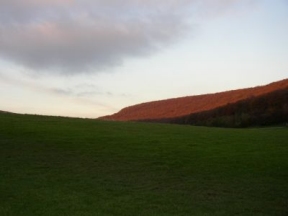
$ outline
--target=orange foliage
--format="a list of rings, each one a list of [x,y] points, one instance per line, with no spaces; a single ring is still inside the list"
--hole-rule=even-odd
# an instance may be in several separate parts
[[[140,120],[151,119],[156,119],[173,118],[213,109],[218,107],[223,106],[229,103],[234,103],[240,100],[246,99],[250,97],[254,97],[288,87],[288,79],[286,79],[281,81],[275,82],[265,86],[261,86],[257,87],[223,92],[218,93],[184,97],[151,102],[144,103],[128,107],[123,109],[117,113],[110,116],[106,116],[101,118],[102,119],[122,121]]]

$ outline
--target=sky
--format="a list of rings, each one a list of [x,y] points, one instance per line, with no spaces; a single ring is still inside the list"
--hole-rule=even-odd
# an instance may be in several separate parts
[[[0,110],[20,113],[91,118],[112,114],[127,106],[145,102],[170,98],[203,94],[256,86],[288,78],[288,0],[121,0],[6,0],[0,0]]]

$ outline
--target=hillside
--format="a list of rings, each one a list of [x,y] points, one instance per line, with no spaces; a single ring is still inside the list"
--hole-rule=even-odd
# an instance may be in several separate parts
[[[274,125],[287,125],[288,121],[288,88],[278,90],[271,92],[255,97],[251,97],[234,103],[230,103],[226,105],[210,110],[179,117],[174,118],[146,120],[147,121],[169,123],[183,124],[187,124],[201,126],[210,126],[233,127],[265,126]]]
[[[136,120],[142,120],[165,119],[169,119],[178,117],[185,116],[195,113],[199,113],[205,111],[210,110],[243,100],[250,98],[256,97],[275,91],[283,89],[288,88],[288,79],[278,81],[267,85],[250,88],[242,89],[210,94],[183,97],[150,102],[140,104],[128,107],[123,109],[117,113],[109,116],[105,116],[100,119],[108,120],[127,121]]]

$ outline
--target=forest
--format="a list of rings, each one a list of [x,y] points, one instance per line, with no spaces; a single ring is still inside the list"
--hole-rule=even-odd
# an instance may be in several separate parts
[[[154,120],[145,120],[145,121],[166,123],[185,124],[193,125],[197,126],[232,127],[245,127],[258,126],[281,125],[288,125],[288,88],[272,92],[256,97],[252,96],[246,99],[233,103],[229,103],[226,105],[210,110],[174,118],[166,118]]]

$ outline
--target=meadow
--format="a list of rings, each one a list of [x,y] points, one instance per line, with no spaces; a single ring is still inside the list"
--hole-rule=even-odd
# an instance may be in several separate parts
[[[229,129],[161,124],[126,122],[115,122],[86,119],[23,115],[0,113],[0,216],[29,216],[33,215],[54,216],[110,216],[114,215],[121,216],[186,216],[257,215],[288,215],[288,127],[234,129]]]

